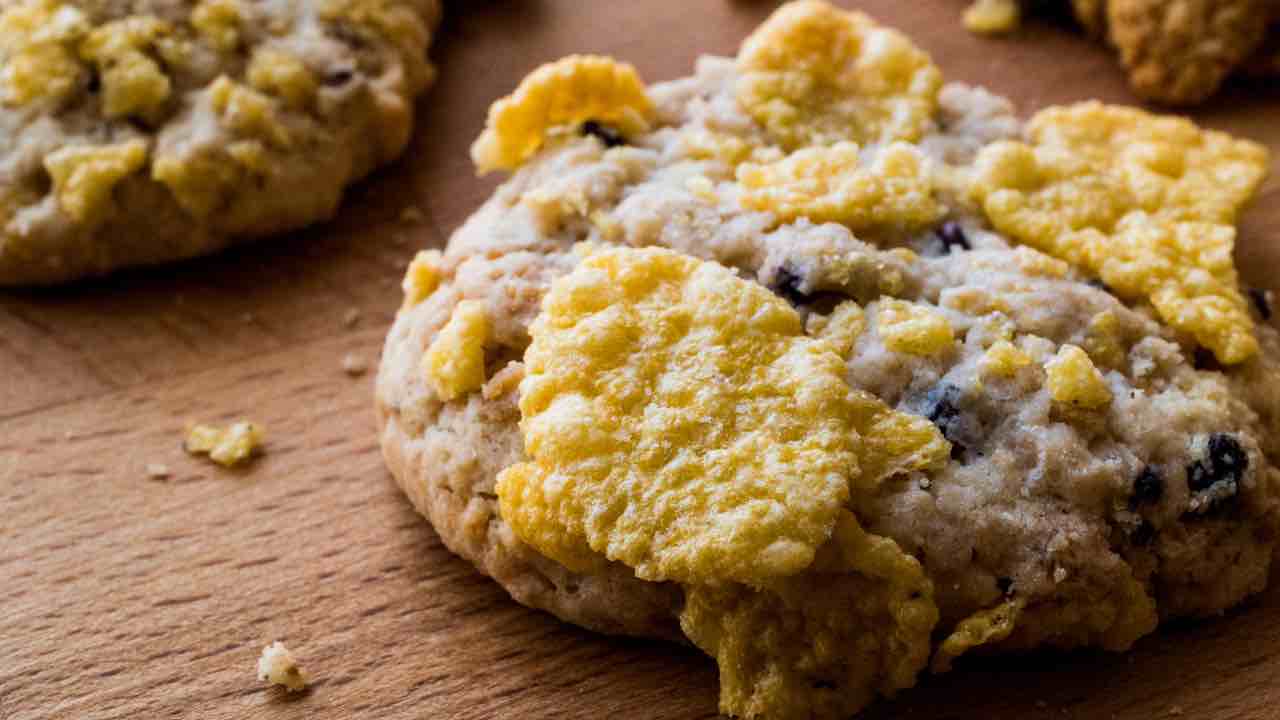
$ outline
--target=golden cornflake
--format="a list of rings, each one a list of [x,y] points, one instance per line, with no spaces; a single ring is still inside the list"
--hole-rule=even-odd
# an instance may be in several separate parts
[[[805,218],[817,223],[836,222],[857,230],[873,226],[917,228],[932,224],[944,211],[934,197],[932,184],[924,156],[914,147],[904,143],[893,143],[878,154],[874,161],[865,167],[860,161],[858,145],[840,141],[829,148],[808,148],[796,151],[782,160],[767,165],[743,164],[737,169],[737,179],[745,188],[741,201],[748,209],[772,211],[783,223]]]
[[[404,298],[402,307],[407,308],[412,307],[423,301],[434,292],[441,282],[441,264],[443,257],[441,252],[437,250],[425,250],[417,253],[409,265],[402,283]]]
[[[953,346],[955,340],[954,331],[948,320],[937,310],[925,305],[894,299],[886,299],[879,302],[877,318],[877,331],[886,347],[892,351],[924,356],[935,355],[945,351]]]
[[[520,402],[525,449],[532,461],[508,468],[498,478],[501,514],[525,542],[571,568],[582,568],[590,550],[631,566],[642,579],[695,582],[729,580],[755,585],[804,570],[827,538],[857,470],[855,418],[859,410],[843,377],[843,363],[826,342],[804,336],[798,313],[771,292],[721,266],[659,248],[592,250],[572,273],[554,282],[532,327]]]
[[[640,133],[647,129],[652,107],[641,78],[631,65],[600,56],[574,55],[540,67],[524,79],[513,94],[494,103],[489,110],[486,128],[471,148],[472,159],[481,174],[494,170],[513,170],[539,150],[550,131],[592,120],[609,124],[624,134]]]
[[[881,26],[862,13],[843,11],[819,0],[806,0],[785,4],[744,42],[737,60],[741,72],[736,95],[741,106],[788,150],[814,145],[830,145],[845,139],[858,143],[919,140],[933,120],[942,79],[929,57],[900,32]]]
[[[97,146],[67,146],[49,153],[44,159],[44,165],[53,181],[55,193],[62,211],[78,222],[94,222],[106,215],[112,209],[112,189],[122,180],[142,168],[146,161],[148,153],[146,140],[135,139],[111,145]]]
[[[485,381],[484,344],[488,340],[490,323],[484,301],[475,300],[462,300],[456,305],[447,324],[440,330],[423,357],[422,366],[428,381],[440,399],[446,402],[481,388]]]
[[[849,717],[870,702],[877,693],[888,694],[913,685],[929,654],[931,632],[938,619],[931,586],[918,562],[889,539],[864,532],[852,514],[842,509],[831,541],[822,547],[812,569],[759,590],[732,584],[688,587],[680,620],[683,631],[697,646],[716,659],[720,670],[720,711],[731,716],[794,719]]]
[[[1047,385],[1054,401],[1080,407],[1093,409],[1109,404],[1112,399],[1112,393],[1104,378],[1085,351],[1077,346],[1068,344],[1061,347],[1056,356],[1046,363]]]
[[[185,443],[186,452],[193,454],[207,454],[211,460],[223,466],[230,467],[248,460],[261,445],[264,435],[262,427],[258,424],[246,421],[239,421],[226,428],[220,428],[208,425],[195,425],[189,428]]]
[[[953,660],[973,648],[1002,641],[1011,634],[1015,627],[1025,603],[1025,599],[1017,598],[1003,602],[991,608],[979,611],[960,621],[938,648],[931,663],[931,670],[936,673],[950,671]]]
[[[1192,336],[1225,363],[1241,362],[1258,351],[1252,321],[1240,292],[1231,255],[1236,217],[1266,174],[1267,152],[1261,145],[1200,129],[1185,119],[1154,116],[1141,111],[1089,102],[1040,112],[1029,124],[1030,143],[998,142],[983,148],[976,162],[970,190],[998,231],[1099,275],[1121,297],[1150,300],[1167,324]]]

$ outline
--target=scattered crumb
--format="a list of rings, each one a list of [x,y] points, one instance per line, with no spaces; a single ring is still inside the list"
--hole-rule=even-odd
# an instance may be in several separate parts
[[[250,312],[246,312],[241,315],[241,321],[246,324],[250,324],[255,322],[256,318],[254,314]]]
[[[401,211],[399,219],[404,223],[414,224],[423,222],[425,219],[425,215],[421,209],[416,206],[411,205],[406,207]]]
[[[63,440],[69,441],[75,439],[75,432],[68,430],[63,433]]]
[[[1037,708],[1043,709],[1048,707],[1048,703],[1044,700],[1037,700],[1035,704]]]
[[[145,469],[148,478],[158,480],[166,479],[171,475],[170,470],[167,465],[159,463],[148,463]]]
[[[354,377],[362,375],[368,370],[368,362],[362,357],[353,353],[347,353],[342,359],[341,365],[344,372],[348,375]]]
[[[361,313],[359,309],[354,307],[347,310],[343,317],[343,325],[347,328],[351,328],[358,324],[361,316]]]
[[[276,641],[264,648],[258,662],[257,674],[259,680],[286,687],[289,691],[294,692],[303,690],[309,682],[308,676],[298,665],[290,650],[282,642]]]
[[[1055,583],[1060,583],[1065,581],[1068,576],[1068,571],[1063,567],[1059,566],[1054,569],[1053,576]]]
[[[1017,0],[975,0],[965,11],[963,17],[963,23],[966,29],[972,32],[982,34],[998,34],[1011,32],[1017,29],[1020,23],[1020,7]]]
[[[1168,710],[1168,714],[1171,716],[1181,716],[1184,712],[1182,707],[1178,705],[1172,705]]]
[[[248,460],[263,443],[263,430],[260,425],[247,421],[239,421],[224,429],[208,425],[197,424],[189,427],[184,447],[188,453],[195,454],[207,453],[211,460],[226,467],[232,466]]]

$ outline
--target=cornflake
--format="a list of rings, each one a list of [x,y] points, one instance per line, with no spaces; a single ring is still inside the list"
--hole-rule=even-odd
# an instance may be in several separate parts
[[[534,154],[544,143],[549,133],[558,128],[575,126],[589,120],[607,124],[625,135],[643,132],[648,129],[652,108],[643,82],[633,66],[603,56],[573,55],[540,67],[524,79],[513,94],[494,103],[489,110],[486,128],[471,148],[472,159],[481,174],[495,170],[513,170]]]
[[[880,25],[861,12],[846,12],[818,0],[804,0],[783,5],[743,43],[737,62],[741,74],[736,91],[739,104],[789,151],[812,145],[831,145],[846,139],[861,144],[898,140],[917,141],[933,121],[943,77],[930,58],[903,34]]]

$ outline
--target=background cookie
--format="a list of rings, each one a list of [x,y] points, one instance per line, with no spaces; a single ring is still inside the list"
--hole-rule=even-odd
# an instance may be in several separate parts
[[[129,2],[24,0],[6,5],[0,20],[0,284],[54,283],[130,265],[154,263],[202,254],[235,242],[293,229],[332,216],[347,185],[401,153],[410,136],[414,99],[434,78],[425,54],[440,11],[438,0],[308,0],[298,3],[254,3],[237,0],[136,0]]]

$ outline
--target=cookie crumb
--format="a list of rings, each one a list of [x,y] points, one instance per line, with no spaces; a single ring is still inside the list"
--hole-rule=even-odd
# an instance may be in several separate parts
[[[1181,716],[1184,712],[1182,707],[1178,705],[1172,705],[1168,710],[1168,715],[1173,716]]]
[[[361,311],[357,308],[354,307],[347,310],[343,317],[342,321],[344,327],[349,329],[354,327],[358,324],[361,317]]]
[[[368,370],[368,362],[362,357],[353,353],[349,353],[343,356],[341,363],[342,368],[345,373],[350,376],[355,377],[362,375]]]
[[[145,469],[148,478],[156,480],[160,480],[167,479],[171,474],[168,466],[160,463],[148,463]]]
[[[263,430],[260,425],[247,421],[239,421],[224,429],[209,425],[196,424],[189,427],[184,447],[189,454],[207,454],[211,460],[225,467],[230,467],[246,461],[261,447],[263,440]]]
[[[1015,31],[1020,26],[1020,8],[1017,0],[976,0],[964,11],[963,20],[964,27],[971,32],[981,34],[1001,34]]]
[[[241,315],[241,321],[246,324],[251,324],[255,322],[256,318],[254,314],[250,312],[246,312]]]
[[[399,219],[402,223],[411,224],[422,223],[425,219],[425,215],[421,209],[414,205],[408,205],[400,213]]]
[[[303,691],[306,687],[310,679],[297,663],[290,650],[282,642],[276,641],[264,648],[258,661],[257,674],[259,680],[285,687],[291,692]]]

